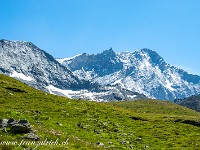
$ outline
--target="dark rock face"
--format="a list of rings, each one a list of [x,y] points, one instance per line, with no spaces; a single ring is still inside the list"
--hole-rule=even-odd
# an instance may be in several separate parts
[[[9,124],[7,125],[11,125],[17,121],[13,118],[9,118],[7,123]]]
[[[24,120],[14,121],[12,122],[11,127],[11,131],[14,133],[29,133],[31,131],[31,127],[29,122],[27,120],[23,119]]]
[[[123,67],[123,63],[118,60],[116,55],[114,51],[112,49],[106,50],[99,54],[95,55],[88,55],[85,53],[75,58],[75,60],[71,63],[70,63],[68,67],[73,71],[78,70],[84,69],[86,71],[96,71],[94,72],[98,74],[98,76],[105,76],[105,75],[113,73],[122,69]]]
[[[11,131],[12,129],[13,133],[29,133],[31,130],[31,128],[29,124],[23,124],[15,123],[17,124],[13,124],[11,127]]]
[[[194,95],[187,98],[181,99],[176,99],[174,102],[181,105],[186,107],[197,111],[200,112],[200,95]]]
[[[200,84],[200,76],[196,75],[193,75],[188,73],[183,70],[179,70],[179,72],[181,75],[182,79],[188,81],[186,82],[190,82],[196,84]]]

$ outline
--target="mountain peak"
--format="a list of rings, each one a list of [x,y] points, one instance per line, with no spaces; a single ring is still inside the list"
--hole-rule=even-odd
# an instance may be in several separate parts
[[[1,39],[0,42],[13,43],[32,43],[30,42],[24,41],[12,40],[14,41],[3,39]]]
[[[154,52],[156,52],[148,48],[142,48],[141,51],[144,52],[149,53]]]
[[[107,54],[115,56],[116,55],[112,48],[111,48],[107,50],[105,50],[100,54]]]
[[[82,83],[83,82],[76,77],[75,77],[70,70],[63,66],[54,59],[51,55],[40,49],[36,46],[30,42],[17,41],[1,40],[0,41],[0,53],[4,55],[0,55],[0,73],[5,73],[5,71],[8,75],[22,79],[33,78],[33,79],[30,84],[40,89],[44,88],[47,84],[56,85],[57,87],[66,88],[79,88]]]
[[[158,57],[162,58],[157,52],[147,48],[144,48],[140,50],[143,54],[144,53],[148,54],[151,58],[154,57]]]
[[[127,89],[138,92],[153,98],[172,100],[176,98],[181,98],[192,94],[196,94],[200,89],[199,80],[200,76],[193,76],[185,73],[181,71],[166,63],[162,57],[157,53],[151,49],[145,48],[132,52],[128,52],[116,53],[111,49],[106,50],[101,53],[85,56],[83,60],[83,58],[70,60],[67,65],[68,65],[70,70],[76,75],[82,79],[87,79],[95,83],[102,85],[116,85],[118,84]]]
[[[151,62],[156,65],[161,65],[163,68],[165,64],[166,64],[163,58],[156,52],[150,49],[144,48],[140,50],[143,54],[147,54],[150,58]]]
[[[12,46],[17,47],[26,47],[24,46],[40,49],[36,46],[31,42],[24,41],[20,41],[16,40],[14,41],[3,39],[1,39],[0,42],[2,45],[10,46],[14,47]]]

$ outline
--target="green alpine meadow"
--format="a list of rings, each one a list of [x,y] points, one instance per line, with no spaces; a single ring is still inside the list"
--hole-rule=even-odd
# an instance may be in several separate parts
[[[13,132],[12,128],[8,126],[4,129],[0,130],[0,150],[29,150],[33,149],[42,150],[62,150],[66,149],[73,150],[79,149],[84,150],[104,149],[123,150],[133,149],[138,150],[166,150],[170,149],[181,150],[200,150],[200,113],[173,103],[166,101],[147,99],[131,101],[111,102],[98,102],[82,100],[75,100],[46,93],[35,89],[17,80],[4,75],[0,75],[0,119],[27,120],[30,124],[32,134],[38,137],[37,139],[33,140],[27,137],[28,133],[19,133]]]

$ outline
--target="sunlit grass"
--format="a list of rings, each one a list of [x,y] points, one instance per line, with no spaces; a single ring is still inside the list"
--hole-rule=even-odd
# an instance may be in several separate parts
[[[34,89],[14,79],[1,75],[0,76],[0,118],[3,118],[28,119],[36,133],[40,137],[42,141],[46,139],[54,141],[58,139],[59,143],[68,140],[66,145],[60,145],[38,146],[37,149],[71,149],[151,149],[200,149],[200,127],[173,121],[180,119],[200,121],[200,113],[169,102],[154,100],[140,100],[129,102],[121,102],[101,103],[79,100],[73,100],[45,93]],[[19,143],[22,139],[22,135],[17,134],[17,135],[7,132],[0,131],[0,141],[4,141],[6,140],[13,141],[17,140]],[[36,147],[27,145],[15,146],[4,146],[0,145],[1,149],[24,149],[24,147]],[[16,88],[24,92],[16,92],[9,89],[10,88]]]

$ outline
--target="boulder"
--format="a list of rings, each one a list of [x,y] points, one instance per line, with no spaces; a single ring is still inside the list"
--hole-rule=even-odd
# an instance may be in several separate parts
[[[31,131],[31,127],[29,123],[26,119],[22,119],[24,120],[19,120],[19,121],[11,125],[11,131],[13,131],[15,133],[29,133]]]
[[[40,137],[33,133],[28,133],[27,135],[22,137],[24,139],[26,139],[36,141],[40,140]]]
[[[29,133],[31,131],[31,127],[27,125],[23,125],[18,123],[11,126],[11,131],[13,131],[15,133]]]
[[[14,132],[15,133],[29,133],[31,131],[31,127],[29,122],[25,119],[24,119],[17,121],[15,119],[11,118],[7,119],[0,119],[0,126],[1,130],[7,131],[6,128],[9,127],[10,127],[10,131]]]

